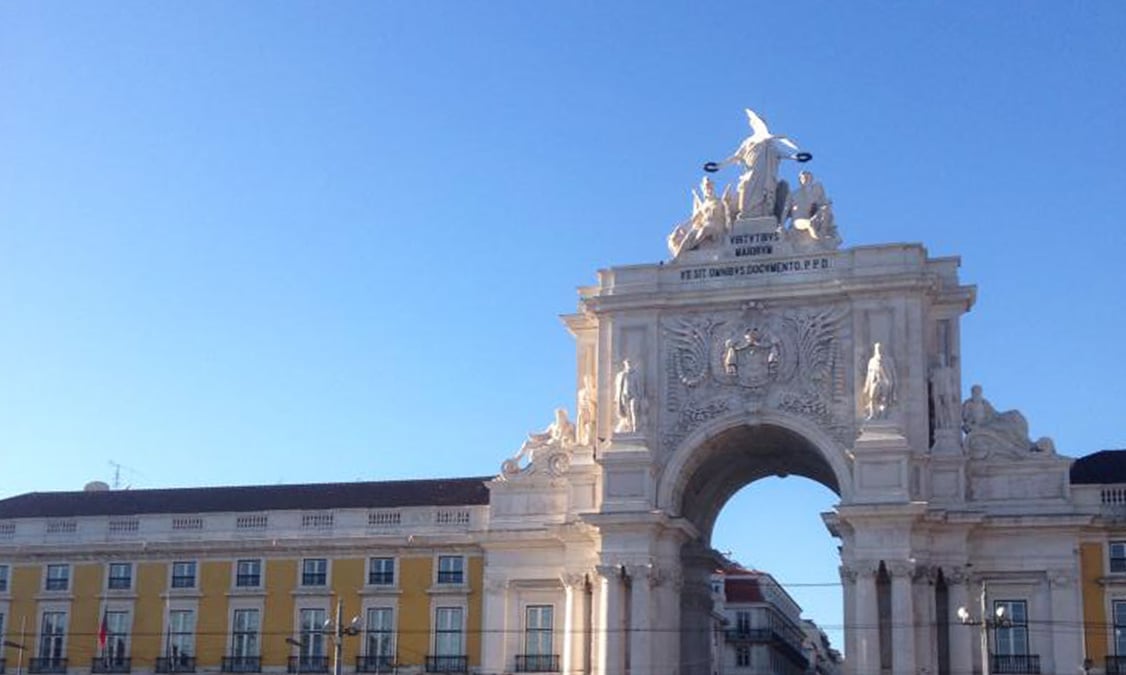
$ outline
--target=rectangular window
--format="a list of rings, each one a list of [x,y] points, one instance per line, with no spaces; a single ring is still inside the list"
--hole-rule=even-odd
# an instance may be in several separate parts
[[[49,564],[46,569],[45,591],[66,591],[69,587],[69,565],[63,564]]]
[[[366,651],[365,656],[367,660],[367,672],[377,672],[389,669],[394,662],[394,620],[393,609],[388,607],[368,608],[366,620]]]
[[[56,663],[63,657],[65,641],[66,612],[44,612],[42,617],[38,655],[40,659],[46,660],[47,666]]]
[[[326,611],[322,609],[301,609],[300,614],[300,652],[303,662],[306,666],[317,665],[312,662],[318,659],[323,659],[325,655],[325,637],[324,628],[326,621]]]
[[[749,668],[751,664],[751,655],[750,646],[742,645],[736,648],[735,661],[736,667],[743,668]]]
[[[435,655],[439,657],[458,657],[464,655],[463,616],[464,610],[460,607],[437,607],[435,618]]]
[[[233,625],[231,645],[232,651],[231,655],[237,659],[241,659],[259,656],[259,611],[255,609],[236,609],[233,615]]]
[[[236,568],[236,587],[245,588],[256,588],[261,586],[261,574],[262,562],[258,559],[244,559],[237,561]]]
[[[7,592],[9,584],[9,569],[8,565],[0,565],[0,593]]]
[[[526,606],[525,619],[525,654],[532,656],[545,656],[553,654],[553,607],[549,605]]]
[[[172,569],[170,583],[172,589],[186,589],[195,588],[196,584],[196,563],[193,561],[180,561],[172,563]]]
[[[104,614],[106,629],[106,640],[100,651],[102,656],[115,665],[120,666],[124,664],[128,654],[129,620],[129,613],[120,611],[109,611]]]
[[[1113,602],[1114,639],[1115,655],[1122,657],[1126,657],[1126,601],[1118,600]]]
[[[460,556],[439,556],[438,561],[438,573],[437,582],[440,584],[460,584],[464,583],[464,557]]]
[[[741,610],[736,612],[736,630],[739,635],[748,635],[751,630],[751,612],[749,611]]]
[[[369,565],[368,584],[389,586],[395,584],[394,571],[394,558],[383,557],[369,559]]]
[[[195,623],[195,613],[191,610],[171,610],[169,614],[168,656],[171,660],[172,664],[180,666],[186,665],[187,661],[195,655],[194,643]]]
[[[1126,542],[1111,542],[1109,546],[1109,565],[1111,573],[1126,573]]]
[[[110,563],[108,572],[107,587],[113,590],[129,590],[132,586],[132,563]]]
[[[997,620],[995,653],[999,656],[1021,656],[1029,654],[1027,616],[1027,603],[1023,600],[999,600],[994,602],[994,616]],[[1003,614],[998,614],[996,610],[1003,610]]]
[[[323,586],[327,585],[327,559],[304,559],[302,565],[302,571],[301,584],[304,586]]]

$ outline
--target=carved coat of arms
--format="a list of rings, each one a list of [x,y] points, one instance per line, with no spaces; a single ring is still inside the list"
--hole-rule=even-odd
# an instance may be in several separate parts
[[[847,309],[835,306],[813,310],[767,311],[753,305],[742,312],[672,317],[664,321],[664,355],[667,360],[663,442],[669,450],[693,429],[707,420],[737,409],[752,410],[774,408],[805,417],[826,428],[829,433],[841,439],[848,433],[845,369],[841,357],[840,341]]]

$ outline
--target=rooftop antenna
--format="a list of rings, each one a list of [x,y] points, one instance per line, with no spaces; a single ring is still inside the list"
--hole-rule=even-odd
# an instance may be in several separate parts
[[[114,473],[112,485],[112,489],[117,490],[122,488],[122,469],[131,474],[138,475],[139,472],[128,466],[117,462],[111,459],[107,463],[114,468]],[[128,489],[131,485],[125,485],[123,489]]]

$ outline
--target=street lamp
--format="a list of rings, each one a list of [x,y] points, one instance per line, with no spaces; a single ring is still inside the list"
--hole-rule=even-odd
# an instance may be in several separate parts
[[[327,632],[331,630],[331,635],[334,644],[333,663],[333,675],[342,675],[343,670],[342,655],[343,637],[348,636],[356,636],[361,632],[359,616],[354,617],[348,626],[342,624],[342,599],[338,598],[335,614],[335,620],[326,621],[323,629]]]
[[[959,607],[956,612],[960,622],[964,625],[971,626],[980,626],[982,670],[983,675],[990,675],[989,637],[988,632],[990,628],[1004,628],[1013,626],[1010,618],[1006,616],[1005,607],[1000,604],[996,609],[992,618],[986,613],[986,601],[985,592],[983,586],[981,598],[981,620],[974,620],[966,607]]]
[[[18,650],[19,654],[17,664],[17,670],[16,675],[22,675],[22,668],[23,654],[26,648],[23,644],[8,640],[3,640],[3,646]]]

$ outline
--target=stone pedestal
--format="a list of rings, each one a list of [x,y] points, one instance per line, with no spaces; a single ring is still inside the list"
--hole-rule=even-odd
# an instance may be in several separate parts
[[[910,501],[909,464],[911,449],[900,426],[890,421],[866,422],[853,448],[854,462],[854,494],[857,502],[868,503],[900,503]]]

